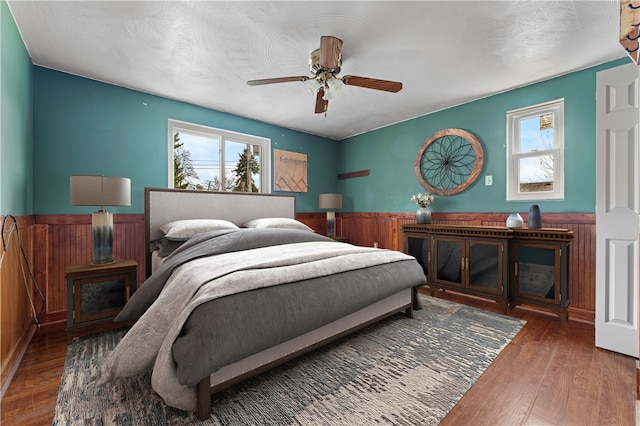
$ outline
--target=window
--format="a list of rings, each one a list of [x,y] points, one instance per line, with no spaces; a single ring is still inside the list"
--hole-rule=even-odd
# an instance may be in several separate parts
[[[564,99],[507,112],[507,200],[547,200],[564,198]]]
[[[169,184],[169,188],[214,191],[258,192],[270,193],[270,158],[271,154],[270,139],[244,134],[173,120],[169,120]]]

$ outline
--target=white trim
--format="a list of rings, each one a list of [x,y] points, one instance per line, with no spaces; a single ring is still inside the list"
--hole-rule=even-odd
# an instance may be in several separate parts
[[[224,140],[231,139],[235,142],[241,142],[253,145],[258,145],[262,147],[262,154],[260,172],[260,183],[261,193],[271,193],[271,140],[268,138],[201,125],[172,119],[168,119],[168,153],[167,157],[168,175],[168,188],[174,188],[173,139],[173,129],[177,128],[211,138],[216,137],[220,139],[221,143],[221,149],[224,153]],[[222,153],[220,157],[224,158]],[[221,164],[225,163],[221,160]]]
[[[506,201],[564,200],[564,100],[562,98],[540,104],[514,110],[508,111],[506,116],[507,136],[506,154],[507,158],[506,189]],[[519,192],[520,160],[526,158],[540,157],[550,155],[554,162],[553,191]],[[554,146],[550,149],[531,152],[520,152],[520,122],[547,113],[552,113],[554,117]]]

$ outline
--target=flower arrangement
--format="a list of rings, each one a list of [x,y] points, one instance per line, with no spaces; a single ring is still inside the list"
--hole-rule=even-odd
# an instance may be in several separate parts
[[[411,201],[415,202],[419,207],[424,208],[428,207],[434,200],[434,195],[429,193],[422,193],[420,194],[416,194],[411,196]]]

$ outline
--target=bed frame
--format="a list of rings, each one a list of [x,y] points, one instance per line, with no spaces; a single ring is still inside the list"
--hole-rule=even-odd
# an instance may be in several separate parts
[[[145,188],[145,237],[148,247],[145,258],[145,277],[149,277],[152,271],[151,266],[151,256],[152,248],[149,243],[162,237],[162,233],[159,228],[172,221],[184,219],[222,219],[227,220],[239,226],[252,219],[281,217],[286,218],[295,218],[295,196],[252,193],[200,191],[151,188]]]
[[[201,420],[210,419],[211,407],[211,395],[241,381],[258,374],[375,322],[399,312],[404,312],[407,317],[412,318],[412,289],[406,289],[331,323],[227,366],[205,378],[198,384],[198,415]],[[223,219],[228,220],[240,226],[248,220],[267,217],[278,217],[295,218],[295,196],[247,193],[213,192],[166,189],[145,188],[145,240],[149,242],[162,236],[159,227],[171,221],[183,219]],[[146,277],[151,274],[151,249],[148,243],[145,265]]]

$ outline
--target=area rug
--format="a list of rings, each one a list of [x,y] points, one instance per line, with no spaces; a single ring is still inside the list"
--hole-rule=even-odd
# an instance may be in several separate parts
[[[413,320],[398,314],[212,396],[212,417],[204,422],[199,422],[195,413],[187,413],[167,407],[151,387],[149,374],[118,380],[105,386],[96,385],[101,364],[126,331],[121,329],[78,339],[69,345],[58,395],[53,425],[171,425],[196,424],[219,425],[362,425],[384,424],[407,425],[435,425],[439,423],[524,325],[524,321],[431,297],[420,295],[424,310],[416,311]]]

